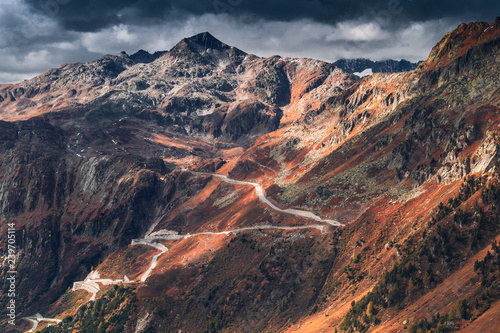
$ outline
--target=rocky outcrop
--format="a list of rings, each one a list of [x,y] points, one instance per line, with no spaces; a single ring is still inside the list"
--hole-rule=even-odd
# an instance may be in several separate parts
[[[233,104],[228,110],[224,123],[221,129],[223,134],[229,136],[232,140],[236,140],[244,135],[250,135],[258,136],[276,130],[279,126],[283,111],[276,107],[270,109],[269,107],[260,102],[248,101],[241,101],[243,102]]]
[[[490,171],[494,167],[499,158],[499,145],[498,138],[494,137],[491,133],[487,133],[487,137],[483,141],[480,147],[476,151],[472,158],[471,173],[482,173]]]

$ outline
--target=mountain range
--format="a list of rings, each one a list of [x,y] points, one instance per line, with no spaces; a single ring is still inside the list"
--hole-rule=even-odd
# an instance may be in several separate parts
[[[360,73],[367,69],[371,69],[372,73],[376,73],[381,72],[385,73],[392,72],[401,72],[414,70],[421,62],[412,63],[404,59],[398,61],[390,59],[387,60],[375,61],[363,58],[358,58],[354,59],[339,59],[332,64],[350,73]]]
[[[500,121],[500,21],[462,24],[445,35],[418,66],[405,62],[369,63],[375,74],[362,78],[351,74],[369,61],[361,60],[331,63],[310,59],[259,57],[225,44],[206,32],[182,40],[167,52],[107,55],[92,62],[66,64],[21,83],[0,85],[0,220],[2,224],[2,284],[0,325],[3,331],[90,332],[496,332],[500,319],[500,233],[499,133]],[[9,324],[9,251],[9,239],[14,239],[16,326]]]

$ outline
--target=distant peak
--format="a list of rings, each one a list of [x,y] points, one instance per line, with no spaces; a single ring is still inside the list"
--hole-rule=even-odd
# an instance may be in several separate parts
[[[206,55],[210,50],[214,50],[224,52],[229,52],[233,54],[242,55],[247,54],[242,51],[228,45],[222,42],[216,38],[208,32],[202,32],[191,37],[185,38],[175,45],[171,50],[171,52],[180,54],[184,54],[186,52],[193,52],[202,55]]]
[[[140,54],[146,55],[150,55],[150,54],[149,52],[144,50],[145,49],[141,49],[134,54],[135,55],[142,55]]]
[[[193,36],[186,38],[187,40],[198,43],[198,44],[209,43],[223,44],[223,43],[208,32],[202,32]]]
[[[158,51],[153,54],[151,54],[147,51],[141,49],[129,57],[135,62],[138,63],[149,63],[155,60],[163,54],[166,52],[162,51]]]
[[[211,49],[215,49],[220,50],[229,48],[229,46],[219,40],[212,35],[208,32],[202,32],[191,37],[183,39],[189,46],[197,48],[201,48],[205,50],[210,48]]]

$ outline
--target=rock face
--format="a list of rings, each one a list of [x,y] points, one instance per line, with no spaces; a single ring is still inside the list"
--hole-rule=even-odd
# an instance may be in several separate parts
[[[46,308],[51,318],[72,314],[59,328],[68,330],[88,324],[87,331],[113,329],[129,332],[138,326],[148,331],[325,331],[333,327],[347,331],[375,327],[381,331],[403,330],[401,308],[415,306],[410,324],[431,316],[425,296],[432,300],[432,310],[448,313],[447,305],[459,300],[456,294],[439,303],[440,283],[462,287],[464,295],[480,294],[484,289],[462,277],[452,284],[447,280],[472,264],[465,259],[487,254],[481,250],[498,232],[495,215],[488,215],[496,206],[494,184],[479,202],[479,187],[497,183],[499,106],[498,90],[500,30],[495,22],[461,25],[436,45],[427,60],[411,71],[399,72],[408,63],[386,63],[382,68],[399,73],[376,73],[362,80],[331,64],[311,59],[261,58],[230,46],[205,32],[183,40],[166,52],[109,55],[90,63],[67,64],[17,85],[0,85],[0,218],[3,226],[15,222],[19,280],[19,312],[34,313]],[[149,262],[149,250],[127,246],[132,239],[144,237],[148,233],[180,236],[165,243],[169,248],[145,284],[118,297],[124,291],[118,287],[98,303],[83,306],[76,294],[63,294],[76,281],[81,281],[95,268],[104,279],[119,280],[126,274],[134,282],[142,271],[130,263]],[[307,226],[311,219],[283,214],[260,203],[253,189],[241,182],[223,183],[206,175],[195,176],[184,169],[214,172],[261,185],[273,206],[313,212],[325,219],[337,219],[347,225],[338,229],[281,231],[259,230],[258,226]],[[113,310],[128,309],[121,324],[116,311],[91,319],[85,317],[121,300],[125,302]],[[251,232],[218,236],[214,234],[254,226]],[[371,289],[382,295],[363,304]],[[368,61],[342,62],[351,69]],[[489,291],[488,302],[495,303],[496,291]],[[204,237],[179,237],[204,232]],[[0,297],[2,310],[9,298]],[[473,313],[485,320],[487,313]]]

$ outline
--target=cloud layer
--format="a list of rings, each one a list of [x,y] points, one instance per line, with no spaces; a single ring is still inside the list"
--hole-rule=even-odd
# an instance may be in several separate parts
[[[224,42],[260,56],[278,55],[292,57],[306,57],[332,61],[342,58],[366,57],[375,60],[390,58],[397,59],[404,58],[413,61],[425,59],[432,46],[447,32],[463,21],[484,20],[493,21],[491,13],[500,12],[500,3],[460,1],[429,1],[389,0],[381,1],[275,0],[271,1],[225,0],[202,1],[196,0],[107,0],[89,0],[85,1],[69,0],[3,0],[0,14],[0,83],[10,83],[33,77],[43,71],[68,62],[90,61],[108,53],[117,53],[123,50],[131,54],[142,48],[151,52],[170,49],[181,39],[206,30]]]
[[[188,0],[95,0],[78,1],[74,0],[24,0],[31,10],[53,18],[67,29],[86,32],[99,30],[106,27],[119,24],[149,25],[160,20],[177,18],[182,19],[192,16],[201,16],[205,14],[218,14],[225,13],[235,18],[248,17],[259,18],[270,21],[293,21],[305,19],[328,24],[359,19],[370,20],[375,17],[379,17],[383,25],[398,26],[407,22],[440,19],[444,17],[469,18],[474,18],[478,19],[493,12],[498,12],[500,5],[496,1],[444,0],[439,1],[433,0],[359,0],[355,1],[345,0],[252,0],[216,0],[210,1]],[[387,12],[393,17],[388,18]]]

